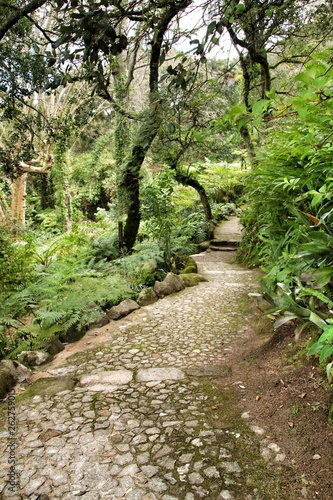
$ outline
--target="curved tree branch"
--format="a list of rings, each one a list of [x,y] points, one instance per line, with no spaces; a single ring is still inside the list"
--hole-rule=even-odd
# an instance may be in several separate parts
[[[0,42],[8,31],[14,26],[23,18],[35,11],[45,4],[49,0],[32,0],[21,8],[17,8],[0,27]]]

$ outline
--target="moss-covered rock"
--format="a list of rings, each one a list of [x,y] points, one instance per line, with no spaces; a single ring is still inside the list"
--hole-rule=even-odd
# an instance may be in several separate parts
[[[59,340],[63,343],[71,343],[76,342],[82,338],[85,334],[87,330],[87,326],[80,326],[77,324],[73,324],[69,329],[65,331],[59,332],[58,337],[59,335]]]
[[[210,241],[205,241],[198,244],[199,251],[200,250],[202,252],[206,251],[206,249],[207,251],[210,245]]]
[[[154,291],[159,299],[167,296],[185,289],[185,284],[181,277],[171,272],[170,271],[162,282],[156,281],[154,285]]]
[[[0,369],[0,399],[3,399],[10,390],[11,389],[15,386],[16,382],[16,378],[8,371],[4,369]]]
[[[50,377],[45,378],[41,378],[37,380],[24,392],[17,397],[17,401],[20,401],[24,399],[33,397],[37,395],[42,396],[46,396],[51,397],[60,392],[67,390],[71,390],[75,387],[76,383],[76,379],[70,376],[62,376],[54,378]]]
[[[182,274],[181,276],[184,282],[186,287],[188,287],[195,286],[199,284],[199,282],[205,282],[208,280],[201,275],[197,273],[188,273],[186,274]]]
[[[46,352],[53,356],[64,350],[64,346],[60,340],[56,337],[52,337],[46,341],[45,348]]]
[[[189,257],[184,269],[179,273],[183,276],[183,274],[197,273],[198,271],[197,265],[195,261],[192,257]]]
[[[137,300],[137,303],[141,306],[145,306],[153,303],[157,301],[158,299],[157,295],[156,294],[153,289],[149,288],[146,288],[141,291],[139,296]]]
[[[51,360],[52,356],[48,353],[43,351],[22,351],[17,357],[19,361],[23,364],[27,366],[38,366],[43,364]]]
[[[117,305],[112,307],[107,313],[108,316],[110,320],[118,320],[128,315],[132,312],[136,310],[140,307],[138,303],[135,301],[131,299],[125,299]]]

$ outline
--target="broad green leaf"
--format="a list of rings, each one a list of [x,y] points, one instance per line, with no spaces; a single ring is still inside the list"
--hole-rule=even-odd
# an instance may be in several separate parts
[[[266,96],[270,99],[276,99],[276,91],[274,90],[269,90],[271,91],[266,91]]]
[[[321,288],[330,282],[333,276],[333,267],[322,267],[322,268],[314,270],[313,273],[315,280],[316,284]]]
[[[310,66],[312,67],[309,67],[305,70],[297,75],[296,74],[295,81],[301,81],[308,84],[311,84],[316,77],[317,73],[317,68],[314,66]]]
[[[271,101],[267,99],[263,99],[258,101],[252,106],[252,112],[255,114],[259,114],[266,110],[270,102]]]
[[[274,328],[278,328],[284,324],[294,319],[297,319],[298,317],[297,315],[285,313],[284,315],[276,320],[274,324]]]
[[[208,36],[214,33],[214,32],[216,28],[216,22],[214,21],[210,23],[207,28],[207,36]]]
[[[236,105],[232,107],[229,113],[229,116],[234,118],[238,118],[241,115],[245,114],[246,110],[246,108],[245,104],[239,104],[241,105]]]
[[[243,117],[239,122],[238,125],[238,129],[239,131],[242,127],[247,125],[251,119],[251,117],[247,115],[248,116]]]
[[[296,109],[297,112],[301,119],[302,118],[304,120],[306,119],[308,112],[308,107],[306,106],[297,106]]]
[[[241,3],[237,5],[236,8],[236,10],[235,8],[237,14],[240,15],[245,11],[245,5]]]
[[[314,79],[312,83],[317,89],[325,89],[331,78],[330,75],[326,75]]]
[[[333,378],[333,371],[332,366],[333,368],[333,363],[331,362],[332,363],[328,363],[326,367],[326,372],[328,381],[331,385]]]
[[[331,356],[333,352],[333,346],[331,345],[325,345],[321,352],[319,359],[320,363],[321,362]]]
[[[222,19],[221,21],[219,21],[216,25],[216,31],[220,34],[224,33],[223,32],[224,27],[224,23]]]
[[[324,344],[316,342],[316,343],[311,346],[308,350],[307,352],[307,356],[311,356],[318,353],[318,352],[322,350]]]
[[[311,206],[313,207],[315,206],[321,202],[323,198],[323,194],[317,193],[319,194],[316,194],[313,198],[311,202]]]
[[[253,119],[253,124],[255,127],[259,127],[261,124],[263,120],[261,116],[259,116],[259,117],[254,120]]]
[[[168,132],[172,134],[173,133],[176,131],[176,128],[174,123],[173,122],[169,122],[167,126],[168,130]]]
[[[193,138],[198,142],[202,142],[203,140],[203,134],[197,131],[193,131]]]
[[[326,325],[327,325],[325,321],[315,313],[312,310],[310,314],[309,320],[317,326],[322,329],[324,329]]]

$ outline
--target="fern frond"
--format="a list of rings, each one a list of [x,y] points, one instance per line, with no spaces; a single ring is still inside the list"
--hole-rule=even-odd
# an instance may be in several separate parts
[[[318,298],[319,300],[328,305],[329,309],[333,307],[333,301],[322,292],[316,289],[310,288],[304,288],[299,292],[298,296],[301,297],[305,297],[310,296]]]

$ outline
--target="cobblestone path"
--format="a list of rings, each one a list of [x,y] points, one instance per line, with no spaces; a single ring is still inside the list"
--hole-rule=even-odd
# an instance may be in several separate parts
[[[201,273],[209,280],[140,309],[116,323],[118,333],[111,333],[106,343],[70,357],[61,365],[48,371],[54,380],[39,380],[41,391],[16,397],[17,438],[15,451],[16,492],[10,491],[8,480],[10,474],[8,436],[5,416],[0,429],[1,458],[0,481],[0,497],[5,499],[74,500],[122,499],[131,500],[262,499],[279,498],[266,493],[268,462],[260,455],[261,430],[251,430],[240,417],[234,421],[230,417],[231,395],[218,383],[230,369],[227,362],[235,342],[243,333],[247,320],[248,293],[256,289],[257,274],[229,262],[234,253],[208,252],[195,256]],[[283,460],[277,446],[270,445],[272,461]],[[242,388],[237,387],[238,393],[242,398]]]

